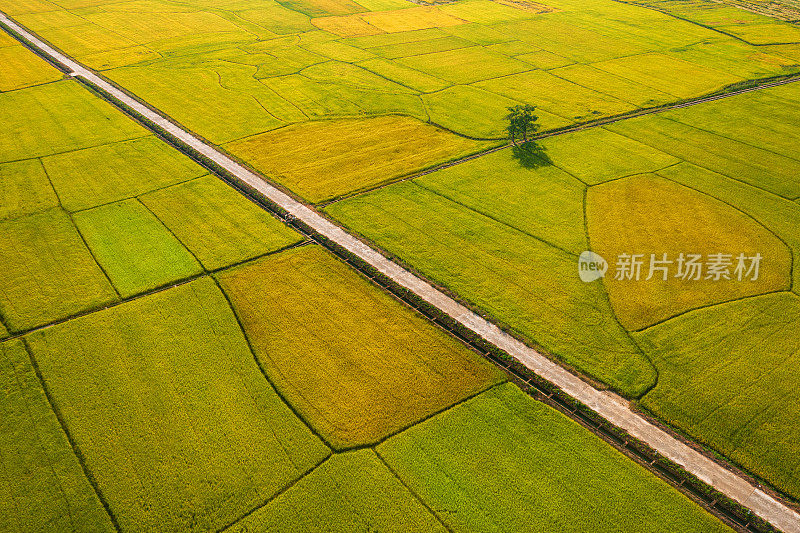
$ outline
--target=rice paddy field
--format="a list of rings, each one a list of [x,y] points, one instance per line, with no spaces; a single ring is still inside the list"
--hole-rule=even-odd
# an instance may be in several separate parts
[[[797,403],[800,303],[796,259],[800,250],[800,82],[542,138],[418,176],[421,171],[505,144],[507,107],[533,103],[544,133],[748,85],[757,80],[800,74],[800,31],[795,24],[711,2],[579,0],[516,1],[468,0],[420,5],[403,0],[0,0],[0,11],[342,224],[560,363],[626,399],[795,501],[800,500],[800,409]],[[565,415],[528,395],[480,353],[468,347],[82,85],[0,31],[0,480],[0,531],[610,531],[618,532],[729,531],[720,518]],[[646,276],[651,255],[662,257],[727,255],[728,277]],[[605,278],[587,284],[578,278],[578,256],[590,249],[610,262]],[[642,254],[642,280],[616,274],[625,254]],[[760,259],[758,275],[735,264],[739,256]]]
[[[328,213],[492,316],[551,355],[601,381],[794,497],[799,496],[797,451],[800,413],[784,394],[800,378],[793,363],[800,339],[796,325],[798,232],[797,152],[800,86],[788,85],[541,140],[529,155],[508,149],[438,172],[327,206]],[[584,284],[577,276],[578,253],[592,249],[609,262],[604,280]],[[678,277],[680,255],[699,255],[709,269],[715,254],[722,254],[725,277],[708,270]],[[619,269],[624,255],[641,254],[640,277]],[[747,258],[761,256],[756,279],[748,263],[737,273],[739,254]]]
[[[536,104],[542,129],[553,129],[697,97],[754,80],[800,72],[800,34],[795,26],[781,20],[709,2],[696,2],[684,9],[653,2],[634,5],[607,0],[557,0],[541,3],[466,0],[421,6],[405,0],[216,1],[128,0],[119,2],[97,1],[1,0],[0,8],[65,52],[88,65],[205,138],[227,150],[312,203],[323,202],[393,180],[482,148],[458,136],[487,140],[504,139],[503,118],[509,105]],[[353,130],[369,132],[356,146],[350,139]],[[0,54],[19,54],[21,48],[11,42]],[[319,146],[330,135],[342,141]],[[327,170],[341,168],[334,179]],[[14,77],[5,77],[14,88]]]

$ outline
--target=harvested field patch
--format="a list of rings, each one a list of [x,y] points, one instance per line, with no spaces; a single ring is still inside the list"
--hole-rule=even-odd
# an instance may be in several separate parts
[[[398,531],[428,533],[445,533],[445,529],[437,520],[385,466],[371,449],[334,455],[317,469],[267,505],[239,522],[230,529],[231,533],[264,532],[351,533],[355,531]]]
[[[488,146],[487,143],[462,138],[409,117],[388,116],[375,118],[312,122],[288,127],[225,145],[230,152],[310,201],[318,202],[384,183],[435,164],[470,154]]]
[[[74,221],[97,261],[102,267],[121,296],[126,298],[203,272],[202,267],[183,246],[155,216],[136,200],[127,200],[120,203],[111,204],[74,214]]]
[[[590,189],[587,198],[587,225],[592,249],[611,262],[620,263],[617,259],[621,254],[641,254],[640,278],[634,271],[622,275],[611,267],[604,283],[617,316],[622,324],[630,330],[639,330],[694,308],[780,290],[789,290],[792,264],[791,251],[774,234],[744,214],[717,200],[688,188],[653,175],[639,175],[609,182]],[[757,278],[747,274],[751,263],[745,262],[746,270],[739,279],[735,271],[739,253],[749,257],[759,254],[763,257]],[[699,272],[692,272],[685,266],[685,276],[679,277],[679,254],[701,254],[701,267]],[[727,254],[727,264],[722,277],[709,270],[713,254]],[[650,269],[652,257],[671,262],[657,264],[667,270]]]
[[[207,176],[189,182],[153,192],[141,197],[142,201],[192,253],[206,269],[213,270],[250,259],[282,248],[301,241],[302,237],[271,216],[215,176]]]
[[[47,399],[22,341],[15,340],[0,344],[0,413],[0,455],[3,475],[0,484],[0,525],[7,531],[72,531],[113,532],[114,528],[102,505],[85,475],[62,428]]]
[[[290,410],[261,374],[226,300],[211,279],[205,278],[29,335],[28,340],[47,386],[88,466],[123,530],[215,530],[242,516],[308,471],[328,455],[329,451]]]
[[[528,397],[513,384],[506,384],[492,389],[408,430],[378,446],[377,451],[407,485],[432,509],[440,510],[439,516],[452,531],[651,531],[721,532],[729,530],[702,508],[565,416]]]
[[[503,374],[481,358],[352,272],[347,265],[339,262],[318,247],[306,247],[264,259],[220,274],[220,284],[231,300],[262,366],[279,391],[332,446],[339,449],[373,444],[386,436],[505,379]]]
[[[643,398],[643,405],[700,441],[716,449],[795,498],[800,496],[800,442],[797,438],[800,410],[795,400],[800,354],[800,338],[797,334],[797,324],[800,319],[800,297],[791,293],[780,293],[741,300],[691,312],[635,335],[644,350],[652,357],[660,372],[659,384]]]
[[[581,282],[577,276],[576,257],[459,205],[410,182],[404,182],[328,206],[326,211],[350,228],[366,236],[431,279],[453,291],[570,365],[575,365],[627,394],[635,395],[646,389],[655,377],[653,369],[614,319],[605,294],[600,286]]]
[[[207,174],[204,169],[155,136],[148,136],[137,139],[68,152],[43,158],[43,164],[65,209],[73,212],[135,196]]]
[[[22,218],[0,222],[0,262],[3,266],[3,274],[0,278],[0,314],[8,328],[13,332],[25,330],[115,301],[117,297],[111,285],[93,259],[67,215],[58,208]]]
[[[0,164],[0,219],[16,218],[59,206],[58,199],[40,162],[37,158],[10,163]]]

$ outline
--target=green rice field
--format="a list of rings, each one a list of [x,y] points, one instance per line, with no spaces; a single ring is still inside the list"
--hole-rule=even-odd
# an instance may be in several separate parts
[[[508,383],[492,389],[381,444],[376,451],[408,487],[433,509],[446,509],[441,518],[451,531],[621,531],[723,531],[727,529],[682,495],[665,491],[664,483],[647,475],[637,466],[560,414],[534,401]],[[638,495],[634,500],[628,497],[633,491]],[[582,511],[588,508],[594,509],[589,515]]]
[[[800,73],[800,25],[710,1],[527,0],[0,0],[0,11],[348,230],[601,390],[673,429],[792,504],[800,499],[800,409],[796,400],[800,351],[800,231],[800,83],[789,83],[698,104],[695,99]],[[0,30],[0,413],[0,531],[453,532],[503,531],[722,532],[732,525],[595,434],[519,387],[519,381],[417,311],[86,87]],[[508,107],[533,104],[541,139],[484,153],[507,144]],[[593,251],[609,262],[605,278],[581,281],[578,262],[583,251]],[[696,280],[685,272],[684,254],[706,260]],[[630,253],[642,259],[636,280],[619,267]],[[683,102],[694,104],[634,117],[627,114]],[[663,278],[653,267],[656,256],[670,259]],[[713,256],[728,269],[714,278]]]

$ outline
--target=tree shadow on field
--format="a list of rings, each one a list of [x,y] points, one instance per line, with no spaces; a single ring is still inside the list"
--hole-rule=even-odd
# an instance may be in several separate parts
[[[520,164],[523,168],[533,169],[553,165],[552,161],[546,153],[546,148],[531,140],[524,143],[512,146],[512,157],[518,160]]]

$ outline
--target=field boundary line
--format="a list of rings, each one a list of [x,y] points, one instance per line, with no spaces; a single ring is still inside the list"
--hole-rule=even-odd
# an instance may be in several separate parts
[[[606,421],[648,445],[665,458],[679,465],[691,474],[786,533],[800,533],[800,514],[743,477],[724,467],[635,412],[626,402],[596,388],[519,340],[388,258],[309,206],[297,200],[216,148],[208,144],[81,64],[53,48],[0,11],[0,26],[8,29],[10,34],[43,56],[136,119],[206,165],[211,170],[232,181],[235,186],[276,213],[344,256],[348,256],[404,290],[411,293],[439,313],[442,319],[479,337],[482,341],[508,355],[547,382],[556,386],[567,395],[587,407]],[[700,101],[709,101],[726,97],[720,94]],[[591,126],[578,126],[557,135]],[[694,104],[678,104],[675,108]],[[757,90],[751,87],[741,92]]]
[[[768,78],[749,86],[738,89],[726,90],[697,98],[651,107],[638,109],[617,115],[605,117],[560,128],[544,131],[535,135],[529,136],[529,140],[535,141],[603,126],[630,119],[693,106],[739,95],[796,82],[800,82],[800,72],[775,78]],[[315,204],[316,207],[323,208],[335,203],[372,192],[397,183],[411,180],[473,160],[514,146],[511,142],[478,152],[462,158],[436,165],[422,171],[365,189],[357,191]],[[475,140],[496,141],[501,140],[496,138],[489,139],[475,138]],[[455,133],[435,123],[430,124]]]
[[[41,371],[37,360],[34,355],[26,339],[22,339],[21,341],[40,385],[48,403],[59,424],[64,435],[67,440],[76,459],[82,470],[84,475],[97,497],[100,504],[108,516],[113,528],[118,532],[122,531],[117,518],[100,488],[95,476],[88,466],[84,455],[71,433],[61,412],[53,399],[50,389]]]

